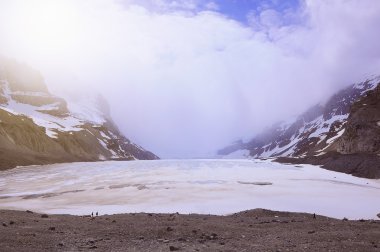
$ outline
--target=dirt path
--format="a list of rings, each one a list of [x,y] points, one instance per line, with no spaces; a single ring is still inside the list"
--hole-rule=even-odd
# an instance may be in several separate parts
[[[380,251],[380,221],[349,221],[339,220],[318,216],[314,220],[313,215],[305,214],[278,212],[258,209],[227,216],[160,214],[128,214],[101,216],[93,218],[64,215],[54,215],[46,216],[36,213],[0,210],[0,251],[149,251]]]

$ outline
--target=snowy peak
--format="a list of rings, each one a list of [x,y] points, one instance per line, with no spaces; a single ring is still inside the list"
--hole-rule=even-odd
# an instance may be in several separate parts
[[[11,166],[23,164],[35,164],[57,162],[80,161],[89,161],[119,159],[127,160],[134,159],[157,159],[158,157],[139,146],[134,144],[128,139],[122,135],[111,119],[107,102],[100,95],[84,96],[69,102],[62,98],[50,94],[40,74],[26,66],[11,61],[1,60],[0,66],[0,153],[23,153],[26,159],[21,162],[6,162],[1,159],[5,155],[0,155],[0,162],[7,166]]]
[[[71,114],[77,118],[89,122],[100,125],[105,124],[107,120],[111,120],[111,115],[109,105],[108,103],[102,95],[94,93],[91,94],[88,93],[84,94],[66,94],[65,99],[68,103],[68,108]]]
[[[36,124],[46,129],[46,133],[49,137],[56,138],[59,131],[76,131],[80,130],[79,126],[84,125],[79,119],[71,117],[66,102],[62,99],[51,95],[51,94],[43,92],[19,91],[12,91],[10,83],[7,79],[0,79],[0,86],[2,89],[2,101],[0,108],[15,115],[24,115],[30,117],[34,122]]]
[[[230,155],[234,156],[237,153],[242,153],[245,157],[249,151],[249,156],[254,158],[283,157],[293,157],[302,158],[310,156],[320,156],[332,151],[338,151],[342,149],[339,139],[343,136],[346,130],[346,125],[352,109],[352,106],[370,92],[375,89],[380,81],[380,77],[376,77],[350,86],[333,95],[325,104],[319,104],[310,108],[304,113],[296,118],[289,121],[276,124],[265,130],[250,141],[245,143],[238,142],[219,151],[218,155]]]

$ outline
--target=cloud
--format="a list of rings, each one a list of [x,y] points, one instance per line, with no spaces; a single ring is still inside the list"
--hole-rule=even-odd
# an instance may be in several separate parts
[[[210,1],[211,2],[207,2],[205,5],[205,8],[208,10],[218,11],[220,8],[218,4],[216,2]]]
[[[161,13],[174,12],[182,11],[183,12],[190,12],[204,10],[218,10],[219,8],[218,4],[214,1],[194,0],[118,0],[120,4],[121,4],[127,7],[134,5],[142,6],[148,10]]]
[[[164,157],[204,156],[240,137],[250,137],[271,123],[298,114],[311,105],[324,99],[336,90],[373,72],[380,72],[380,48],[378,30],[380,19],[380,2],[369,0],[303,1],[298,8],[278,10],[269,7],[252,10],[248,16],[249,26],[232,20],[218,10],[219,1],[184,1],[149,0],[145,1],[123,0],[108,1],[104,0],[54,1],[62,4],[60,11],[49,17],[50,23],[30,24],[21,13],[29,13],[23,0],[3,0],[0,4],[0,41],[1,53],[29,63],[43,72],[52,90],[61,94],[65,89],[80,92],[84,90],[98,90],[109,100],[115,120],[125,134],[145,147]],[[35,13],[39,13],[38,7],[48,6],[44,0],[28,0],[34,7]],[[30,34],[26,30],[45,31]],[[55,9],[49,7],[47,12],[54,13]]]

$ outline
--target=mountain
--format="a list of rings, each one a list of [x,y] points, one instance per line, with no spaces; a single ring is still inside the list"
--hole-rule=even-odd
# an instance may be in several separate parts
[[[22,165],[31,165],[64,162],[112,160],[159,159],[154,154],[133,143],[123,136],[111,119],[108,106],[105,100],[100,96],[83,99],[70,103],[65,100],[50,93],[41,75],[26,65],[7,59],[0,59],[0,170]]]
[[[334,95],[324,104],[319,104],[310,108],[304,113],[290,121],[278,123],[266,129],[248,142],[239,141],[219,151],[219,155],[230,157],[242,156],[256,158],[277,158],[278,161],[296,163],[310,163],[323,166],[328,169],[352,174],[358,176],[373,178],[380,178],[380,85],[380,77],[375,77],[360,83],[354,84],[340,91]]]

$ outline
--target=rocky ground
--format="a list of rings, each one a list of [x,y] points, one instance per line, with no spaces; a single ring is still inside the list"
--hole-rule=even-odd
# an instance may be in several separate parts
[[[280,163],[301,164],[307,164],[318,165],[324,168],[329,170],[351,174],[354,176],[373,179],[380,179],[380,156],[376,154],[356,153],[358,154],[342,154],[335,152],[330,152],[324,155],[305,157],[300,158],[284,157],[280,157],[275,160]]]
[[[0,210],[0,251],[380,251],[380,221],[370,220],[351,221],[334,219],[307,214],[279,212],[257,209],[227,216],[164,214],[132,214],[110,215],[95,217],[83,217],[64,215],[44,215],[39,213]]]

